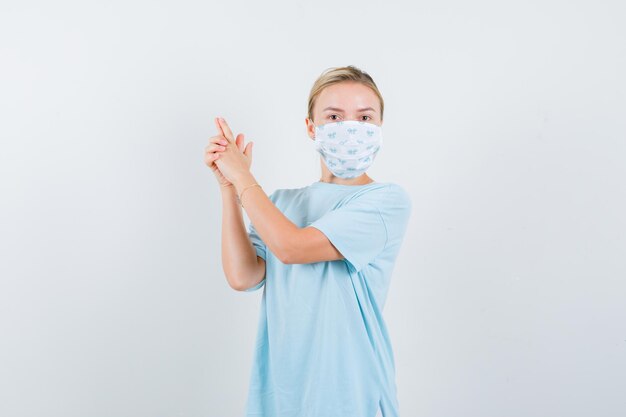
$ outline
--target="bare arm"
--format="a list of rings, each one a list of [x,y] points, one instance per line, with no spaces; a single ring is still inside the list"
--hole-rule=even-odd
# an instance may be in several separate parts
[[[271,252],[282,262],[286,264],[301,263],[308,263],[343,259],[342,255],[321,231],[312,227],[299,228],[292,222],[278,209],[261,188],[255,186],[247,189],[242,197],[244,208],[258,234]],[[235,183],[238,193],[244,188],[257,182],[251,173],[247,173],[236,179]]]
[[[265,276],[265,260],[258,256],[248,236],[243,219],[241,207],[238,202],[235,186],[221,186],[223,207],[222,226],[222,266],[229,284],[234,290],[242,291],[259,283]]]
[[[280,211],[269,198],[261,187],[248,187],[257,182],[249,170],[251,162],[251,148],[249,143],[243,151],[243,137],[241,133],[236,140],[224,119],[216,118],[216,127],[223,133],[210,139],[213,144],[206,148],[206,162],[213,169],[222,185],[228,179],[228,185],[221,187],[223,200],[222,245],[222,265],[230,286],[237,290],[244,290],[258,284],[265,277],[266,269],[265,260],[258,256],[246,230],[238,197],[240,195],[247,213],[259,236],[273,254],[283,263],[306,263],[342,259],[342,256],[321,231],[311,227],[299,228]],[[241,193],[245,190],[245,196]]]

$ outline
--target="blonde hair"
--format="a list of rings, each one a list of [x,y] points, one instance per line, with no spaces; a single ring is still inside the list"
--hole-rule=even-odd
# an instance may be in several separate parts
[[[359,82],[372,89],[377,96],[380,102],[380,114],[381,122],[383,119],[384,101],[379,90],[371,76],[365,72],[354,66],[350,65],[349,66],[328,68],[320,75],[313,85],[310,92],[308,102],[308,115],[309,119],[313,120],[313,109],[317,97],[323,89],[331,85],[346,81],[352,81]]]

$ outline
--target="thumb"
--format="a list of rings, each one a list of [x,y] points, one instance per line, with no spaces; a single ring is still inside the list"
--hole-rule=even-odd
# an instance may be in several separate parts
[[[244,155],[248,157],[252,157],[252,150],[254,142],[249,142],[246,146],[244,150]]]

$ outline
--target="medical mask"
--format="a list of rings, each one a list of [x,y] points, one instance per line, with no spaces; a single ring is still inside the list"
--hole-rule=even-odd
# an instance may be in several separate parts
[[[371,166],[383,143],[381,126],[362,121],[348,120],[329,123],[315,126],[315,136],[314,145],[316,149],[322,156],[327,167],[335,176],[343,178],[353,178],[361,175]]]

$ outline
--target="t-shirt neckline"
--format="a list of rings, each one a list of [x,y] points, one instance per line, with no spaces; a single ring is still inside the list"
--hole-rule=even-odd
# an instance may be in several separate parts
[[[375,181],[365,184],[354,185],[344,184],[331,183],[319,181],[318,181],[311,183],[311,186],[331,187],[348,188],[357,188],[380,184],[380,183]]]

